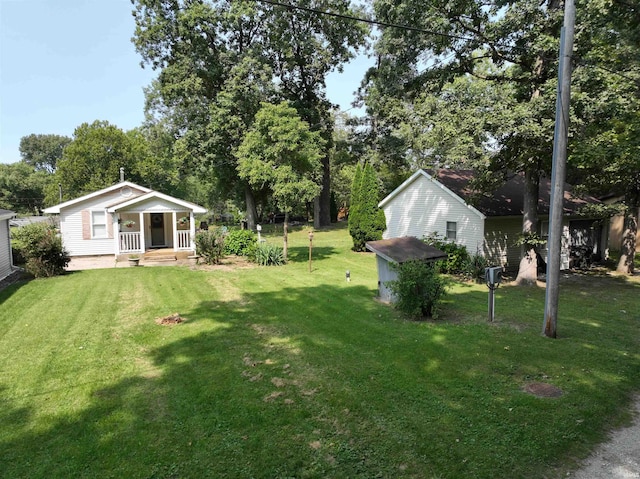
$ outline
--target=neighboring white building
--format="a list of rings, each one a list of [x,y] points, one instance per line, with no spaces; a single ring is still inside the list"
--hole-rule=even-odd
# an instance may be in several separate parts
[[[524,180],[522,175],[514,175],[491,195],[479,194],[468,186],[473,176],[473,171],[444,169],[432,174],[420,169],[379,203],[386,216],[387,228],[383,235],[384,239],[411,236],[419,238],[434,234],[465,246],[470,254],[483,254],[494,264],[513,270],[518,268],[522,249],[514,244],[522,230]],[[562,254],[561,264],[563,269],[570,268],[572,247],[589,248],[597,255],[603,251],[605,243],[601,228],[594,225],[594,221],[578,216],[577,212],[581,206],[600,202],[593,197],[579,198],[572,195],[567,187],[565,193],[564,204]],[[538,232],[542,238],[547,237],[550,187],[549,179],[541,179],[538,205],[539,221]],[[546,260],[546,249],[541,247],[540,253]]]
[[[12,252],[10,240],[9,220],[15,216],[15,212],[8,210],[0,209],[0,281],[12,273],[13,262],[12,257]]]
[[[45,214],[60,214],[60,228],[63,245],[70,256],[115,255],[133,253],[142,253],[153,248],[168,248],[174,251],[185,251],[196,252],[193,240],[195,233],[195,224],[194,215],[206,213],[206,209],[198,205],[125,181],[66,202],[44,209]]]

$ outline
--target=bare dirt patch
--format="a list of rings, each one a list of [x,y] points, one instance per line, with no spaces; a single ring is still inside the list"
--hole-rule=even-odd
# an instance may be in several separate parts
[[[155,319],[155,322],[160,325],[174,325],[179,324],[185,321],[185,318],[181,317],[179,313],[176,312],[168,316],[163,317]]]
[[[525,384],[523,389],[524,391],[537,397],[546,398],[556,398],[562,396],[563,394],[562,390],[550,384],[546,383],[536,382]]]
[[[245,257],[232,255],[224,257],[219,264],[215,264],[209,265],[201,262],[191,266],[191,270],[223,271],[233,271],[239,269],[245,269],[258,268],[257,264],[250,261]]]

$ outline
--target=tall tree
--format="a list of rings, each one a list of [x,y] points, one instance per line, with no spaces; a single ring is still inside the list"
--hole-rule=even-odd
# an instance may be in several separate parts
[[[20,142],[19,149],[23,162],[33,167],[37,170],[49,173],[55,173],[57,162],[62,157],[64,149],[71,141],[71,138],[64,136],[52,134],[32,134],[21,138]]]
[[[17,162],[10,164],[0,164],[0,208],[12,210],[18,213],[31,214],[37,214],[44,206],[44,200],[46,185],[50,181],[52,176],[23,162]]]
[[[258,187],[268,187],[278,208],[285,213],[285,218],[283,231],[284,257],[287,260],[288,240],[288,216],[296,205],[311,201],[320,191],[321,159],[324,142],[318,132],[311,131],[310,126],[298,116],[297,111],[286,102],[276,105],[264,103],[256,116],[255,122],[244,138],[237,152],[239,174],[251,184]]]
[[[162,101],[176,119],[177,135],[194,162],[204,166],[201,170],[224,179],[225,184],[238,184],[240,179],[233,171],[235,151],[242,140],[241,132],[235,131],[233,125],[241,126],[243,132],[250,125],[260,101],[291,100],[300,114],[314,130],[322,131],[326,141],[323,158],[325,187],[322,194],[322,218],[329,222],[329,153],[331,132],[324,82],[328,72],[339,68],[353,56],[353,50],[364,43],[366,31],[364,27],[345,19],[325,16],[311,10],[316,8],[337,14],[352,13],[348,0],[313,1],[309,2],[295,1],[285,6],[265,1],[235,0],[136,0],[134,15],[137,24],[134,40],[144,62],[160,70],[159,82]],[[228,118],[233,117],[230,128],[223,128],[215,116],[222,109]],[[259,86],[265,78],[277,86],[277,98]],[[225,102],[244,90],[250,101]],[[247,209],[250,216],[254,209],[248,204]],[[216,133],[209,137],[207,131]]]
[[[55,183],[61,185],[64,199],[70,199],[113,184],[119,180],[120,168],[124,168],[127,179],[136,182],[141,182],[141,177],[138,171],[138,165],[142,160],[147,150],[144,139],[141,135],[133,134],[129,135],[119,128],[106,121],[96,121],[91,124],[84,123],[75,129],[73,140],[65,149],[62,159],[58,161],[58,165],[55,176]],[[50,204],[58,201],[57,188],[50,187],[47,194],[47,202]]]

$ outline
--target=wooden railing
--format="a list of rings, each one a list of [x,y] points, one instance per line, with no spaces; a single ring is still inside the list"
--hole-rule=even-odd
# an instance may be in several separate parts
[[[119,232],[120,250],[121,253],[136,252],[141,252],[140,237],[140,232]]]
[[[185,230],[178,230],[177,233],[177,239],[178,243],[177,248],[179,250],[191,249],[190,232],[191,231]]]

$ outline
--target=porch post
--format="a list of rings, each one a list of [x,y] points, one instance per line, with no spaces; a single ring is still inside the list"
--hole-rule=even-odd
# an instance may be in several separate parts
[[[172,211],[172,219],[171,223],[172,227],[173,249],[174,251],[178,251],[178,236],[177,229],[176,210]]]
[[[195,253],[195,240],[194,242],[195,234],[195,220],[193,210],[190,210],[190,222],[189,220],[190,228],[190,238],[189,236],[191,250]]]
[[[139,221],[140,229],[139,227],[140,235],[140,247],[141,253],[144,253],[146,248],[145,245],[145,232],[144,213],[140,211],[139,216]]]
[[[120,232],[119,213],[112,213],[112,223],[113,227],[112,228],[114,239],[115,246],[114,251],[116,256],[120,254],[120,240],[119,236]]]

